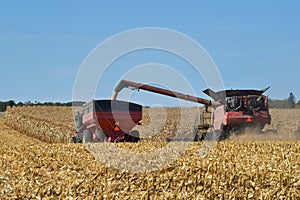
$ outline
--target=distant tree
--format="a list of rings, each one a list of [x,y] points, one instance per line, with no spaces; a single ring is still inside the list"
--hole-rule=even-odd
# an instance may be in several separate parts
[[[26,106],[31,105],[32,105],[31,101],[25,101],[24,103]]]
[[[56,102],[55,101],[54,106],[61,106],[61,103],[60,102]]]
[[[290,108],[290,107],[289,103],[287,99],[282,100],[274,99],[269,99],[269,108]]]
[[[15,101],[11,100],[10,101],[4,102],[0,102],[0,112],[5,112],[7,107],[12,107],[16,105]]]
[[[72,102],[68,102],[63,105],[67,106],[72,106]]]
[[[6,109],[6,102],[0,102],[0,112],[4,112]]]
[[[11,101],[7,101],[1,102],[0,100],[0,112],[5,112],[7,107],[20,106],[70,106],[68,107],[75,106],[82,106],[85,102],[80,101],[68,102],[42,102],[44,103],[37,101],[32,101],[34,102],[29,101],[21,102],[16,103],[14,100],[9,100]]]
[[[289,104],[291,108],[295,108],[296,103],[296,99],[293,93],[291,92],[287,100],[288,100]]]
[[[81,106],[86,102],[78,101],[74,101],[69,103],[73,104],[71,105],[74,106]]]
[[[7,106],[12,107],[16,105],[15,101],[11,100],[10,99],[7,103]]]
[[[15,105],[19,106],[23,106],[25,104],[23,102],[19,102]]]
[[[34,101],[33,105],[39,106],[44,104],[38,101]]]

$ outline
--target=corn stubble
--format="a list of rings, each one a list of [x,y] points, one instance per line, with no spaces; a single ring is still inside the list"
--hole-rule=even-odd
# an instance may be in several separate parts
[[[57,107],[51,106],[47,107],[37,106],[31,106],[25,107],[15,107],[7,110],[5,114],[5,121],[6,125],[24,134],[43,141],[51,143],[58,142],[69,142],[75,131],[73,119],[72,109],[68,107]]]
[[[129,173],[107,167],[96,159],[87,151],[85,146],[79,144],[61,143],[67,141],[63,136],[53,136],[53,134],[70,134],[59,129],[64,124],[68,127],[72,123],[72,112],[68,115],[65,108],[29,108],[24,107],[10,110],[6,113],[5,123],[0,119],[0,133],[3,139],[0,143],[1,158],[0,163],[0,199],[31,198],[76,199],[127,199],[131,198],[146,199],[226,199],[234,198],[243,199],[300,199],[300,146],[299,141],[226,141],[218,142],[212,151],[204,158],[199,157],[202,142],[189,143],[190,147],[179,159],[157,171],[145,173]],[[100,148],[106,145],[116,145],[124,150],[129,152],[146,153],[154,151],[167,145],[167,144],[159,140],[161,136],[156,136],[154,141],[148,140],[137,143],[97,144]],[[35,123],[21,122],[22,116],[28,121],[45,121],[47,126],[39,129]],[[47,132],[42,130],[51,127],[62,132],[50,132],[46,137]],[[38,138],[47,137],[42,142],[31,137]],[[15,121],[22,125],[16,125],[13,120],[16,116],[20,117]],[[24,128],[30,128],[25,133]],[[55,116],[64,113],[64,116]],[[171,126],[169,131],[174,131]],[[53,113],[48,112],[53,109]]]

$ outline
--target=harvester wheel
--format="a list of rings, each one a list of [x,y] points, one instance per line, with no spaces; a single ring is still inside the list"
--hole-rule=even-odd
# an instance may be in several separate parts
[[[82,142],[85,143],[89,143],[93,141],[93,136],[92,132],[88,129],[87,129],[83,131],[83,138]]]
[[[77,143],[77,137],[72,137],[71,139],[71,143]]]
[[[79,132],[78,134],[77,132],[77,137],[76,138],[78,143],[83,143],[83,132]]]
[[[104,142],[108,141],[108,139],[104,132],[101,130],[103,129],[97,128],[95,132],[97,142]]]
[[[196,142],[204,140],[205,134],[205,132],[202,132],[198,131],[195,136],[194,138],[194,142]]]

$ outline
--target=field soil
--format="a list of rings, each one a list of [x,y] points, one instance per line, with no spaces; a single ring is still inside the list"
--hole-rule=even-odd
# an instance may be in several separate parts
[[[0,112],[0,119],[4,117],[4,112]]]
[[[178,159],[154,171],[148,171],[136,173],[128,172],[117,167],[113,168],[106,166],[114,160],[98,160],[92,155],[86,145],[68,143],[63,136],[61,142],[54,142],[53,134],[63,134],[63,124],[58,122],[56,115],[60,116],[59,120],[67,122],[66,131],[73,122],[69,114],[65,114],[65,118],[60,114],[66,112],[65,108],[61,109],[48,108],[53,111],[47,115],[47,111],[41,108],[33,110],[26,108],[26,110],[10,112],[8,118],[0,120],[0,132],[1,136],[0,145],[0,199],[100,199],[228,199],[232,198],[241,199],[300,199],[300,142],[291,138],[283,140],[272,140],[266,139],[256,141],[252,139],[246,140],[230,140],[214,143],[210,152],[205,156],[201,158],[201,151],[213,144],[202,142],[176,142],[177,148],[168,150],[171,155],[179,155]],[[146,140],[136,143],[104,144],[106,143],[94,144],[99,149],[107,149],[111,144],[119,148],[120,152],[109,152],[105,155],[114,155],[117,160],[121,160],[123,166],[128,166],[131,159],[138,158],[130,155],[137,154],[142,154],[147,158],[151,153],[168,147],[168,143],[162,141],[158,133],[153,140]],[[268,129],[276,129],[277,133],[297,134],[299,130],[299,110],[272,110],[274,122]],[[165,113],[170,117],[162,130],[162,134],[171,135],[177,120],[175,116],[176,110],[172,110]],[[146,167],[151,164],[151,160],[133,160]],[[182,147],[189,146],[180,156],[177,151]],[[42,141],[35,138],[40,133],[39,137],[50,137]],[[144,117],[144,122],[150,123],[149,115]],[[12,120],[19,122],[25,126],[16,126]],[[158,154],[157,158],[165,158],[163,154]],[[285,116],[284,120],[277,116]],[[151,115],[156,116],[154,111]],[[278,123],[284,122],[282,126]]]

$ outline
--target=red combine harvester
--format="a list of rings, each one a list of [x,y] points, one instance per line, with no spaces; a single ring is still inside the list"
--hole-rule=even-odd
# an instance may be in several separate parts
[[[123,80],[116,86],[112,100],[100,100],[89,102],[83,106],[83,115],[79,114],[76,115],[77,137],[72,139],[76,142],[119,141],[138,141],[139,135],[137,131],[130,131],[134,126],[139,124],[139,122],[142,118],[142,106],[127,102],[116,100],[118,94],[123,88],[140,89],[164,95],[206,105],[206,112],[200,113],[200,120],[199,129],[206,131],[206,133],[200,136],[196,135],[195,137],[200,139],[211,138],[210,135],[214,135],[215,139],[225,139],[233,133],[240,133],[244,128],[248,127],[258,132],[262,131],[265,125],[271,123],[271,117],[269,113],[268,102],[268,97],[262,94],[269,89],[257,90],[228,90],[215,92],[210,89],[202,91],[214,100],[209,100],[176,92],[148,85],[125,80]],[[209,105],[213,108],[212,112],[208,112]],[[207,132],[210,127],[214,131]],[[206,119],[206,118],[210,119],[208,124]]]
[[[223,101],[223,105],[215,107],[213,113],[213,125],[215,130],[219,131],[221,138],[226,138],[233,133],[241,133],[245,128],[249,128],[253,130],[257,133],[260,133],[264,128],[265,124],[271,124],[271,115],[269,114],[268,99],[263,93],[269,89],[269,87],[261,90],[229,90],[221,91],[216,93],[209,89],[202,91],[216,101]],[[225,96],[225,100],[220,97]]]

